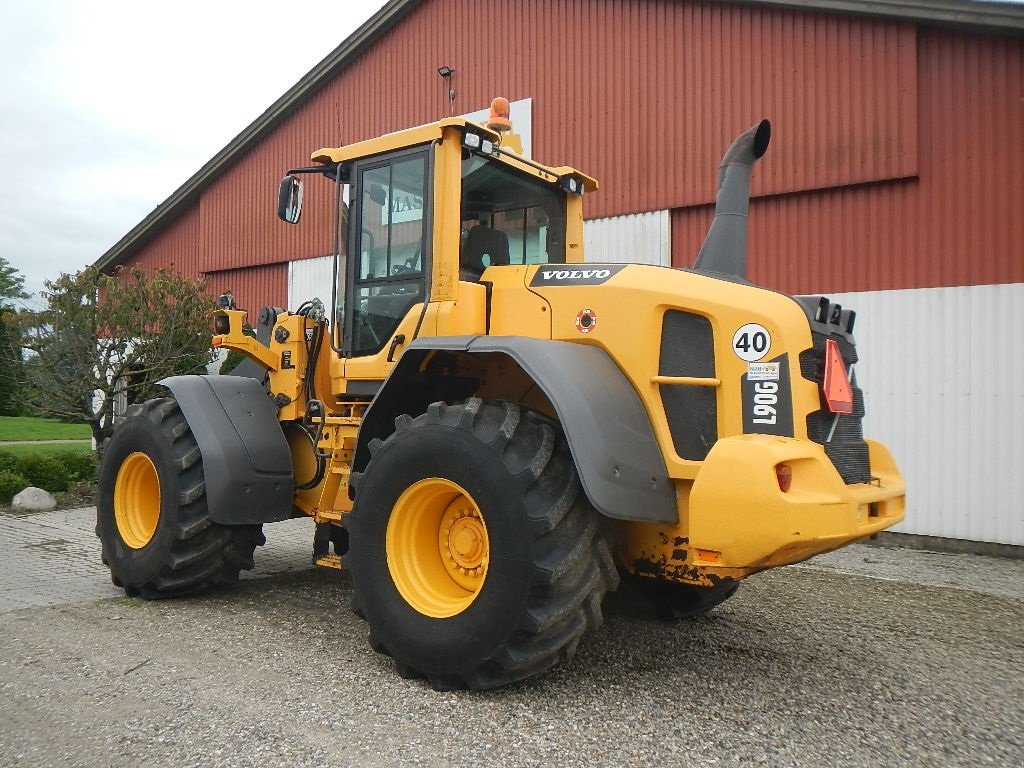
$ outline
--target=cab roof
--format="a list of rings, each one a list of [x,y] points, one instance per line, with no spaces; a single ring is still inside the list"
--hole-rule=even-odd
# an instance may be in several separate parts
[[[319,149],[311,154],[311,161],[324,164],[342,163],[386,153],[445,139],[445,129],[455,129],[461,137],[467,133],[476,133],[483,139],[491,142],[501,151],[496,155],[508,163],[545,180],[553,182],[570,175],[578,177],[582,182],[586,191],[591,192],[598,188],[597,180],[570,166],[546,166],[501,148],[501,134],[482,125],[460,117],[449,117],[432,123],[401,130],[340,147]]]

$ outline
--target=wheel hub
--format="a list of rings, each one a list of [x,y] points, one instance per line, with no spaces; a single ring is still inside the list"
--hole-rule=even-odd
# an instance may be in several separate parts
[[[441,534],[439,538],[439,548],[442,560],[451,578],[468,590],[475,590],[485,570],[488,546],[486,529],[478,511],[473,507],[466,507],[459,504],[454,504],[446,510],[442,519]]]
[[[148,545],[154,535],[159,521],[161,501],[160,481],[155,465],[145,453],[135,452],[125,458],[118,471],[114,489],[114,516],[119,535],[125,544],[132,549],[140,549]]]
[[[396,587],[405,600],[420,613],[437,618],[446,618],[465,611],[479,595],[485,581],[489,559],[489,541],[483,517],[475,502],[461,486],[443,478],[429,478],[416,482],[404,492],[393,507],[386,534],[388,566]]]

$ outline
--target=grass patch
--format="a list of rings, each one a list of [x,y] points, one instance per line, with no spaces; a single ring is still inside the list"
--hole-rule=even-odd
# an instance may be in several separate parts
[[[26,441],[49,440],[82,439],[90,439],[92,435],[89,425],[83,424],[71,424],[54,420],[31,417],[0,417],[0,441]]]
[[[73,453],[91,454],[93,452],[90,443],[77,444],[38,444],[26,443],[24,444],[0,446],[0,452],[13,454],[19,456],[34,454]]]

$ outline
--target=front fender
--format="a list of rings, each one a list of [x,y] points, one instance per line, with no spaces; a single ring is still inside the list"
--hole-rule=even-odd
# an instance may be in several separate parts
[[[290,451],[276,414],[276,410],[262,385],[254,379],[235,376],[209,376],[188,375],[166,378],[159,382],[170,390],[177,401],[198,444],[202,456],[207,498],[211,520],[224,525],[256,524],[283,520],[292,517],[294,483]]]

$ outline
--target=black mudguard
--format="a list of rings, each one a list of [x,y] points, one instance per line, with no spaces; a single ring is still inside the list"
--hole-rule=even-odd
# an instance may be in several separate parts
[[[168,377],[159,383],[172,391],[197,441],[202,455],[207,497],[211,518],[218,523],[228,525],[264,523],[287,519],[292,516],[294,484],[290,451],[276,414],[276,410],[262,385],[254,379],[236,376],[187,376]]]
[[[432,350],[468,353],[502,353],[514,360],[538,385],[553,404],[564,431],[585,492],[596,509],[607,517],[631,521],[673,523],[678,522],[675,487],[670,479],[647,413],[634,388],[602,349],[566,342],[517,337],[462,336],[416,339],[403,354],[365,415],[358,439],[355,470],[362,471],[369,459],[367,444],[375,437],[385,437],[393,431],[393,419],[402,413],[421,414],[431,401],[463,399],[473,393],[474,384],[453,378],[450,388],[435,381],[428,386],[421,385],[418,373],[422,362]]]

